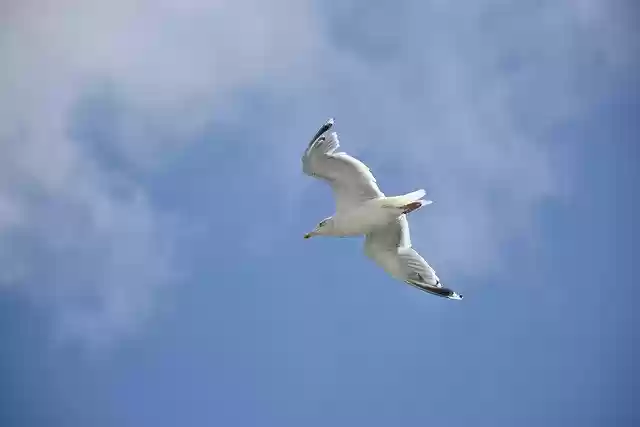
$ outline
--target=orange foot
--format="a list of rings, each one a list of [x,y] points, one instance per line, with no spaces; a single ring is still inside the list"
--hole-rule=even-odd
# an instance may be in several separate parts
[[[423,205],[422,201],[415,201],[403,206],[404,211],[402,213],[407,214],[418,209],[423,206]]]

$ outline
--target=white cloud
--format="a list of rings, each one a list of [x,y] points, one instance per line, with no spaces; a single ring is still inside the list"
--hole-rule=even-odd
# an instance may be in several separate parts
[[[336,115],[346,150],[356,153],[366,150],[376,171],[395,163],[404,182],[425,186],[437,203],[414,217],[415,244],[448,276],[485,274],[500,263],[500,250],[510,239],[526,233],[537,205],[556,194],[566,176],[552,167],[553,147],[544,141],[547,130],[568,117],[575,117],[598,101],[610,81],[627,69],[632,47],[609,16],[605,3],[566,1],[523,3],[513,7],[492,0],[459,8],[452,2],[400,2],[393,9],[380,9],[364,1],[343,2],[337,9],[313,9],[313,3],[290,0],[98,2],[65,0],[52,2],[8,2],[0,7],[0,54],[3,58],[0,88],[0,283],[52,311],[61,334],[101,343],[132,330],[150,311],[153,294],[174,278],[173,227],[156,211],[142,185],[109,169],[70,132],[81,100],[97,88],[108,87],[116,96],[121,115],[110,144],[142,174],[200,132],[214,114],[241,123],[232,107],[235,93],[243,87],[261,85],[301,107],[298,119],[285,121],[286,129],[265,129],[264,145],[273,143],[272,135],[281,147],[272,153],[279,172],[271,177],[290,186],[293,173],[303,187],[309,184],[299,176],[299,156],[305,142],[296,139],[329,115]],[[302,196],[298,188],[288,188],[282,198],[294,205]],[[381,182],[387,193],[406,191],[414,188],[390,188]]]
[[[11,2],[1,5],[0,53],[4,64],[0,80],[0,214],[0,284],[29,297],[32,302],[51,311],[60,335],[100,344],[131,330],[148,314],[152,295],[175,276],[172,254],[172,227],[154,210],[141,185],[108,169],[72,133],[75,109],[85,95],[104,83],[115,89],[124,113],[113,140],[117,151],[136,167],[151,167],[167,148],[198,133],[212,114],[211,109],[223,105],[235,89],[281,75],[307,52],[313,36],[306,3],[286,0],[271,1],[184,1],[110,2],[69,0],[52,2]]]

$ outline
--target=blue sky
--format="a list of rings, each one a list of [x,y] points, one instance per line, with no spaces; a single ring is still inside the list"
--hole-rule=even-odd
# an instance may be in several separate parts
[[[640,417],[632,405],[639,386],[632,356],[636,336],[633,323],[636,189],[639,127],[637,7],[626,1],[583,0],[504,2],[485,0],[463,6],[449,2],[257,1],[76,2],[64,0],[53,5],[14,1],[0,7],[0,51],[8,64],[0,77],[0,307],[0,424],[8,426],[338,425],[563,426],[635,425]],[[466,295],[462,303],[435,298],[391,279],[363,256],[360,239],[302,239],[302,235],[334,209],[329,187],[301,174],[300,157],[311,134],[332,115],[344,149],[370,165],[385,193],[397,194],[424,187],[434,204],[411,215],[412,243],[435,267],[444,284]]]

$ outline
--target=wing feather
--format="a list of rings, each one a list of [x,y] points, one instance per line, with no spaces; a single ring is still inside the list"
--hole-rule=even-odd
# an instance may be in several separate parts
[[[373,175],[368,167],[357,159],[343,152],[335,152],[340,146],[338,137],[335,132],[325,135],[333,124],[333,120],[329,120],[316,134],[306,150],[302,158],[303,172],[308,175],[325,181],[333,188],[337,212],[347,211],[365,201],[385,196],[380,190]]]
[[[365,241],[365,253],[390,274],[394,277],[426,292],[452,299],[462,299],[462,296],[450,289],[443,287],[435,271],[429,264],[411,245],[408,222],[404,214],[398,220],[367,235]]]
[[[400,248],[404,248],[411,247],[411,242],[408,222],[406,216],[407,215],[401,215],[393,222],[384,227],[378,229],[370,233],[366,236],[365,243],[366,246],[374,247],[379,250],[390,251],[396,252]]]

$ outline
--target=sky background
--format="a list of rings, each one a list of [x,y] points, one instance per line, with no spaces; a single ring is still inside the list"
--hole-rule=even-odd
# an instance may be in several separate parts
[[[0,426],[282,426],[427,425],[450,426],[631,426],[640,423],[633,303],[637,298],[637,195],[640,118],[638,7],[631,0],[441,1],[290,0],[8,1],[0,4],[0,332]],[[328,117],[334,117],[343,148],[369,165],[386,194],[402,194],[423,187],[434,203],[409,217],[414,245],[437,270],[443,283],[466,296],[461,303],[433,297],[391,279],[362,254],[362,239],[301,238],[334,209],[329,187],[302,174],[300,160],[309,138]]]

